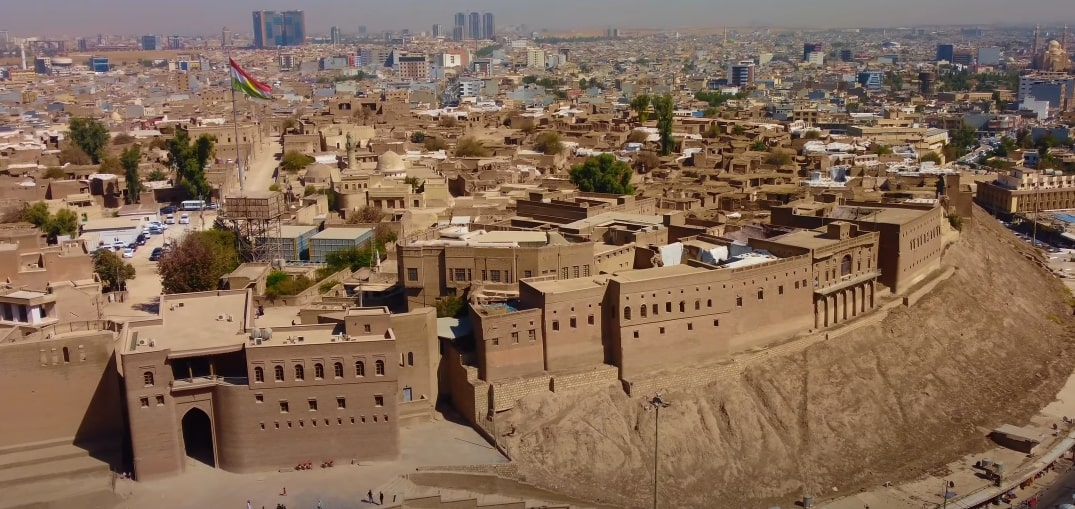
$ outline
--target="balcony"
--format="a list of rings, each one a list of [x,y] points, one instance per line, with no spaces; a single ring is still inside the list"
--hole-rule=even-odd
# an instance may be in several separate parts
[[[170,384],[170,388],[172,393],[205,388],[221,385],[238,386],[249,386],[248,377],[227,377],[215,376],[197,376],[173,380]]]
[[[829,295],[835,292],[868,282],[877,278],[881,275],[880,271],[873,271],[857,276],[852,275],[842,276],[839,280],[814,289],[814,293],[820,295]]]

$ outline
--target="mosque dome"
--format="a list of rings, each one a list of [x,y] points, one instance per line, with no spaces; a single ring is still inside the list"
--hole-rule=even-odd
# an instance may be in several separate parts
[[[405,172],[406,166],[402,157],[398,154],[392,151],[386,151],[378,157],[376,168],[376,171],[385,174],[391,174]]]

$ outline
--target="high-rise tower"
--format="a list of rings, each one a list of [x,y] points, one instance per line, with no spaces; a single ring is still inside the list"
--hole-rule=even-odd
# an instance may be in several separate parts
[[[495,39],[495,19],[493,13],[487,12],[483,14],[483,38],[488,39]]]
[[[471,12],[468,17],[468,38],[475,40],[479,40],[484,38],[481,14],[477,12]]]

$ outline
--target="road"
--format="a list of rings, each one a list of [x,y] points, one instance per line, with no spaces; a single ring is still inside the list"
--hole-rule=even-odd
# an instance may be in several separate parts
[[[278,137],[265,137],[262,142],[255,156],[251,161],[248,167],[244,169],[245,191],[265,191],[275,182],[274,174],[278,164],[275,154],[282,153],[282,147]]]

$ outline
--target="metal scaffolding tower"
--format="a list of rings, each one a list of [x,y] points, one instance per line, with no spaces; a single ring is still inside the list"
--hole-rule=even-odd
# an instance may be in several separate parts
[[[221,218],[236,234],[241,261],[246,262],[263,262],[276,263],[280,258],[280,228],[283,217],[287,210],[285,198],[282,193],[273,191],[248,191],[225,197]]]

